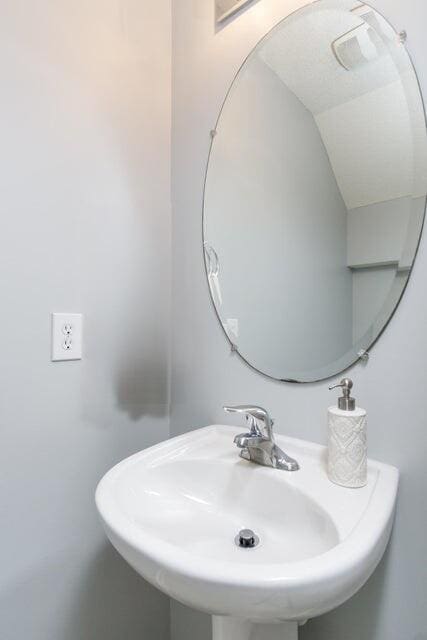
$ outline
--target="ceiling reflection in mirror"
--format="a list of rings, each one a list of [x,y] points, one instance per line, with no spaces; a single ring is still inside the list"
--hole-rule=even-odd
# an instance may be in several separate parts
[[[374,343],[390,319],[404,291],[415,258],[424,219],[426,190],[426,134],[424,110],[416,75],[401,34],[370,6],[349,0],[319,0],[284,19],[255,48],[239,72],[224,103],[213,137],[205,186],[204,215],[204,252],[211,296],[224,331],[241,356],[254,368],[276,379],[306,382],[327,378],[350,366]]]

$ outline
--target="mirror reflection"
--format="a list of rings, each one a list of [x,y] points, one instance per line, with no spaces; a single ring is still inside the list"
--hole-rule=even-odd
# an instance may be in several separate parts
[[[327,378],[348,367],[375,342],[391,317],[407,284],[423,225],[426,191],[426,134],[424,110],[415,72],[406,49],[404,34],[398,34],[384,18],[366,4],[347,0],[320,0],[287,17],[258,44],[241,69],[225,100],[213,138],[206,179],[204,209],[204,248],[209,287],[220,320],[229,340],[250,365],[273,378],[305,382]]]

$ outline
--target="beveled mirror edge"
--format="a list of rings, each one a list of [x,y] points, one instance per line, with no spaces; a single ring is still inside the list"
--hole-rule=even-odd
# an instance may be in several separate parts
[[[202,237],[201,248],[206,280],[209,292],[210,301],[222,331],[229,345],[231,354],[236,354],[244,364],[257,373],[270,380],[281,383],[306,384],[318,383],[329,380],[349,370],[356,365],[362,363],[367,363],[371,355],[371,351],[388,327],[395,315],[409,284],[420,246],[426,221],[427,199],[427,193],[424,197],[423,213],[420,231],[412,262],[406,281],[398,298],[384,325],[375,337],[365,346],[358,345],[356,354],[350,357],[348,363],[329,374],[311,379],[296,379],[284,377],[280,378],[263,371],[250,362],[240,351],[238,347],[230,338],[225,328],[216,306],[209,281],[208,267],[204,248],[206,243],[205,232],[205,200],[209,167],[214,141],[218,130],[218,126],[226,103],[232,91],[234,84],[251,56],[272,34],[285,21],[292,16],[315,4],[320,4],[323,0],[312,0],[292,11],[282,18],[267,31],[257,42],[245,57],[235,73],[223,99],[214,127],[208,134],[210,138],[209,148],[204,175],[202,199]],[[427,131],[427,120],[426,103],[413,57],[408,47],[408,35],[405,29],[397,30],[391,21],[369,3],[363,0],[363,4],[371,8],[391,27],[405,48],[414,76],[420,97],[425,131]],[[349,355],[356,349],[352,349],[340,359],[345,361],[347,354]]]

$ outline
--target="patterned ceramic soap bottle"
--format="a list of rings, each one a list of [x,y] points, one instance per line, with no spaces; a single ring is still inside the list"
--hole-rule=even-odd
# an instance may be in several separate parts
[[[328,412],[328,456],[327,469],[330,480],[339,485],[346,487],[356,488],[365,486],[367,482],[367,421],[366,410],[356,407],[355,399],[350,396],[353,383],[349,378],[344,378],[340,383],[329,387],[330,390],[341,386],[343,394],[338,400],[338,407],[329,407]]]

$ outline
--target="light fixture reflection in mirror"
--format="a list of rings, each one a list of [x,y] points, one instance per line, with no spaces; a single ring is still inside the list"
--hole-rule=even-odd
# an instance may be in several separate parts
[[[416,75],[402,38],[371,6],[352,0],[318,0],[284,19],[254,49],[239,72],[224,103],[212,142],[205,187],[204,208],[204,242],[209,286],[218,317],[230,341],[249,365],[275,379],[306,382],[328,378],[349,367],[376,341],[390,319],[406,287],[420,239],[425,213],[427,148],[424,110]],[[208,274],[215,253],[218,270],[216,277]]]

